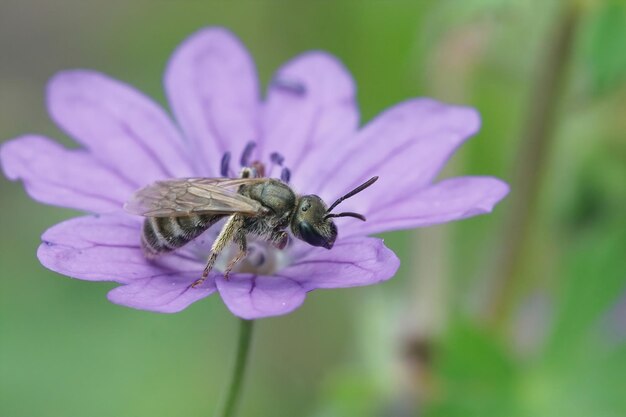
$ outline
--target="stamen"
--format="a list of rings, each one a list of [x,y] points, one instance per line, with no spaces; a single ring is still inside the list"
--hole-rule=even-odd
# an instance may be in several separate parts
[[[244,167],[249,166],[250,158],[251,155],[256,146],[256,142],[252,141],[249,141],[246,145],[242,153],[240,161],[241,166]]]
[[[280,154],[276,152],[274,152],[270,154],[270,158],[271,162],[280,166],[282,166],[283,163],[285,158]]]
[[[230,160],[231,158],[231,153],[229,152],[225,152],[221,160],[221,166],[220,173],[222,177],[226,177],[228,176]]]
[[[266,175],[265,165],[259,161],[253,161],[250,166],[255,170],[255,178],[265,177]]]
[[[281,180],[285,183],[289,183],[290,177],[291,176],[290,171],[288,168],[284,167],[281,172]]]

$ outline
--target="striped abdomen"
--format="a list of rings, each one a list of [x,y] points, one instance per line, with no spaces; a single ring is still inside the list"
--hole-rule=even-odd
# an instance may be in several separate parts
[[[162,253],[170,252],[183,246],[201,234],[223,217],[222,215],[193,215],[182,217],[149,217],[145,219],[142,232],[141,241],[142,247],[146,256],[152,257]]]

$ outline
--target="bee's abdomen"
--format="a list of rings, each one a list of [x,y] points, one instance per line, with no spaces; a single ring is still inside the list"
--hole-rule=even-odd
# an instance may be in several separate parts
[[[192,215],[183,217],[147,217],[144,222],[141,239],[142,247],[146,255],[150,257],[163,253],[170,252],[183,246],[200,235],[223,216],[209,215]]]

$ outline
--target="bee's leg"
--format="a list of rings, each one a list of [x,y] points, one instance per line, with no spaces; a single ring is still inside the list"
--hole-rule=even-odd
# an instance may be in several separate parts
[[[213,244],[205,267],[201,278],[192,283],[191,287],[196,287],[202,284],[206,280],[216,261],[218,256],[221,252],[234,238],[243,224],[243,216],[236,214],[230,217],[224,225],[218,236]]]
[[[288,234],[284,231],[280,231],[274,230],[271,235],[269,239],[273,246],[280,250],[284,249],[286,246],[289,240]]]
[[[234,238],[234,242],[238,244],[239,251],[237,255],[229,262],[224,273],[224,278],[228,279],[231,271],[237,263],[247,256],[247,243],[245,234],[240,229]]]

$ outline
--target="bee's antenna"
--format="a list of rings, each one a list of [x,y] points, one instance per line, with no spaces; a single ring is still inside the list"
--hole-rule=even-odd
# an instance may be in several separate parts
[[[328,214],[324,216],[324,220],[329,219],[327,218],[346,217],[351,217],[356,218],[363,221],[366,221],[366,217],[361,214],[352,212],[341,212],[343,213],[333,214],[335,213]]]
[[[339,204],[343,201],[351,197],[367,188],[377,181],[379,177],[377,176],[371,178],[367,181],[349,192],[343,196],[339,198],[328,208],[327,213],[329,213]],[[345,215],[356,214],[354,213],[350,213]],[[331,217],[341,217],[337,215]],[[350,217],[355,217],[354,215]]]

